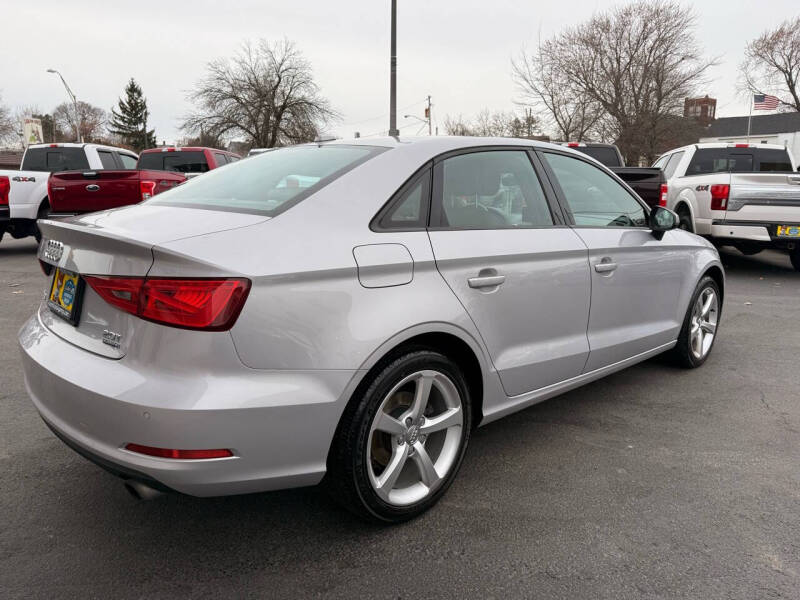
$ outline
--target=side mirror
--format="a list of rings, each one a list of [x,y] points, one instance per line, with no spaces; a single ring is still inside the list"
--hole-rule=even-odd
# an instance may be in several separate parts
[[[656,205],[650,213],[648,221],[648,225],[656,238],[660,240],[663,236],[664,232],[677,228],[679,224],[679,218],[676,213],[666,208]]]

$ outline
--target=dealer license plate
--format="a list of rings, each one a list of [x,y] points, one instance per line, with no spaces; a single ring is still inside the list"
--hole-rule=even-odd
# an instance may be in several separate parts
[[[53,312],[76,326],[80,315],[80,303],[82,298],[84,281],[80,278],[79,274],[64,270],[60,268],[55,268],[49,293],[47,303],[52,312]]]
[[[800,225],[778,225],[776,233],[778,237],[785,237],[796,238],[800,237]]]

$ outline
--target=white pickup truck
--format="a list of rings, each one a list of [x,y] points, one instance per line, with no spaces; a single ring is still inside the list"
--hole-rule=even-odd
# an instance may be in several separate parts
[[[660,157],[652,166],[662,168],[667,179],[668,193],[665,205],[679,215],[682,228],[709,238],[718,245],[731,245],[746,254],[755,254],[766,248],[776,248],[789,251],[793,266],[800,271],[800,174],[793,158],[787,149],[779,145],[753,144],[700,143],[672,150]]]
[[[96,171],[106,169],[135,169],[138,156],[129,150],[94,144],[64,143],[56,144],[38,144],[29,146],[26,151],[19,171],[0,170],[0,240],[6,232],[15,238],[22,238],[32,235],[40,238],[36,220],[48,214],[49,209],[47,183],[50,173],[71,170]]]

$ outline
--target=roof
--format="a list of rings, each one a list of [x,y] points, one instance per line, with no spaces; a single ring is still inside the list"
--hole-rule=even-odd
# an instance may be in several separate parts
[[[458,149],[485,146],[517,146],[547,148],[572,151],[559,145],[540,141],[520,138],[463,136],[451,136],[442,135],[438,136],[365,137],[346,139],[338,139],[326,142],[312,142],[307,145],[338,145],[336,144],[375,146],[394,148],[415,147],[422,151],[432,151],[436,154]]]
[[[146,154],[162,152],[166,152],[189,151],[194,152],[207,151],[239,156],[237,153],[226,150],[209,147],[191,146],[159,146],[142,150],[139,154]]]
[[[750,135],[762,135],[795,132],[800,131],[800,112],[789,112],[766,115],[752,116]],[[712,122],[708,129],[704,132],[703,137],[729,137],[747,135],[748,116],[719,118]]]

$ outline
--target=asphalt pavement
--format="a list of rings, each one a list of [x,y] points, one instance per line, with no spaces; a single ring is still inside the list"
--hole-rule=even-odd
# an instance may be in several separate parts
[[[723,252],[728,282],[719,338],[704,368],[685,372],[659,357],[479,429],[473,436],[462,470],[450,491],[432,511],[408,524],[383,528],[365,524],[332,503],[318,488],[213,499],[168,495],[149,502],[135,501],[115,478],[70,451],[43,425],[25,392],[16,340],[18,328],[34,311],[46,282],[35,261],[34,241],[0,241],[0,598],[426,598],[800,598],[800,278],[786,256],[772,251],[746,258],[734,250]]]

